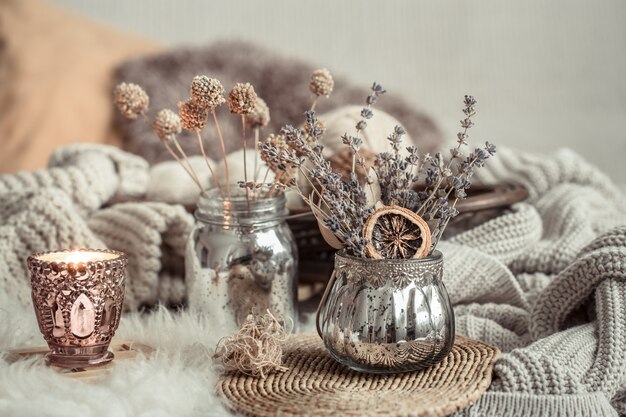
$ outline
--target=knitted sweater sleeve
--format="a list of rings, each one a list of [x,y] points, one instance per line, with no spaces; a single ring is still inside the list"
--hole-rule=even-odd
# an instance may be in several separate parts
[[[73,247],[110,248],[126,252],[129,257],[125,307],[134,309],[144,304],[180,304],[185,296],[183,263],[185,241],[193,225],[193,218],[181,206],[146,202],[111,204],[113,198],[140,197],[145,193],[148,176],[148,165],[143,159],[110,146],[98,145],[73,145],[58,150],[51,156],[49,169],[0,176],[0,290],[15,294],[23,303],[30,303],[28,280],[25,259],[32,253]]]
[[[626,240],[626,199],[603,173],[570,151],[561,151],[548,158],[504,149],[480,174],[483,180],[518,181],[529,187],[531,196],[528,201],[513,208],[501,216],[455,237],[441,246],[446,258],[446,284],[452,293],[459,332],[499,345],[504,353],[495,366],[493,383],[488,392],[473,406],[458,415],[477,416],[556,415],[571,416],[617,416],[610,400],[618,408],[626,396],[623,392],[626,385]],[[470,247],[476,252],[466,253]],[[532,297],[527,291],[532,288]]]
[[[125,309],[136,309],[142,305],[153,305],[159,302],[166,305],[175,305],[183,302],[186,296],[183,269],[186,240],[194,224],[193,217],[180,206],[169,205],[164,203],[122,203],[94,213],[87,222],[90,230],[108,246],[129,254],[129,263],[127,273],[128,278],[126,288]]]
[[[114,197],[129,196],[141,196],[145,192],[148,179],[148,165],[146,161],[137,156],[129,154],[111,146],[101,145],[78,144],[58,149],[50,158],[49,168],[28,172],[0,175],[0,198],[4,198],[8,195],[21,192],[25,190],[37,191],[53,187],[62,190],[70,198],[78,213],[84,217],[102,206]]]

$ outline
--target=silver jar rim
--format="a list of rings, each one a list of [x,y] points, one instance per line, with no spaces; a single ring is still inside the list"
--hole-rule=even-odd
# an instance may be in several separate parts
[[[340,258],[352,263],[357,263],[375,265],[373,264],[380,265],[382,264],[391,266],[413,264],[418,264],[422,265],[428,263],[440,263],[443,259],[443,254],[438,250],[434,250],[428,257],[417,259],[378,259],[359,257],[348,254],[346,250],[343,249],[335,253],[335,259]]]

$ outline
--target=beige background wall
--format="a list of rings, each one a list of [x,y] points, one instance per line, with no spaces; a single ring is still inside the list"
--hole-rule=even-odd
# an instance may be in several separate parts
[[[435,117],[443,129],[451,136],[456,132],[461,96],[466,93],[474,94],[480,103],[474,140],[485,138],[498,144],[543,152],[567,145],[602,167],[619,183],[626,183],[626,4],[623,0],[590,1],[586,0],[462,1],[398,1],[326,0],[305,1],[287,0],[216,1],[126,0],[89,1],[79,0],[53,0],[58,3],[87,16],[168,44],[199,44],[220,38],[241,38],[254,40],[289,54],[310,60],[362,83],[380,82],[389,90],[401,92],[411,101]]]

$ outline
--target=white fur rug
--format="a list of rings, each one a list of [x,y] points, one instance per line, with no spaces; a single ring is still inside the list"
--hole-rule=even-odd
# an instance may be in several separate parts
[[[111,375],[98,382],[82,382],[63,377],[43,365],[41,360],[21,361],[11,365],[0,359],[0,417],[59,416],[77,415],[82,417],[199,416],[221,416],[230,414],[215,393],[215,386],[220,369],[212,365],[211,356],[216,343],[214,326],[201,316],[190,312],[174,313],[163,308],[150,314],[125,314],[115,338],[142,342],[158,349],[153,357],[139,359],[124,367],[116,366]],[[32,307],[22,305],[0,293],[0,352],[19,346],[33,346],[46,345],[38,329]]]

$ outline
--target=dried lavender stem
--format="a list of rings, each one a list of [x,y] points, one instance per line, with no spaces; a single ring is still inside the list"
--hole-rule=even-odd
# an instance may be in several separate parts
[[[199,186],[202,188],[202,184],[197,175],[197,174],[190,163],[188,157],[180,145],[175,136],[171,139],[173,140],[176,147],[182,156],[182,159],[187,162],[187,164],[192,176],[195,178]]]
[[[420,213],[432,199],[432,198],[438,189],[443,180],[442,176],[433,189],[429,196],[423,204],[416,210],[416,214],[420,215]]]
[[[214,119],[217,132],[220,142],[222,154],[223,154],[224,168],[226,179],[226,187],[228,198],[229,199],[231,198],[230,187],[230,182],[228,165],[226,153],[225,148],[225,143],[222,134],[221,129],[216,115],[215,108],[211,112]]]
[[[419,209],[415,212],[419,214],[422,209],[425,208],[426,204],[430,202],[433,196],[439,188],[443,180],[443,176],[442,174],[440,178],[427,199],[419,208]],[[451,165],[452,161],[452,159],[451,159],[448,164],[447,169],[449,169]],[[460,149],[461,143],[459,143],[456,150]],[[465,134],[469,128],[465,128],[463,133]],[[474,163],[476,159],[474,159],[470,165]]]
[[[247,163],[246,152],[247,142],[245,124],[245,115],[243,114],[241,115],[242,127],[243,150],[244,170],[244,180],[247,185],[248,180],[247,177]],[[246,186],[246,199],[248,206],[248,210],[250,207],[249,194],[249,190]]]
[[[212,178],[218,189],[221,197],[223,198],[224,197],[223,192],[218,179],[215,176],[215,174],[211,166],[208,158],[205,151],[199,129],[195,130],[200,149],[206,164],[208,168]]]
[[[300,170],[307,180],[312,187],[313,191],[314,192],[318,195],[320,199],[320,203],[319,207],[321,208],[321,203],[323,202],[329,210],[333,211],[332,210],[331,206],[313,184],[310,179],[308,175],[301,169],[303,168],[299,166]],[[350,228],[349,224],[344,220],[346,219],[342,217],[340,220],[346,227],[348,231]],[[351,202],[356,205],[349,195],[346,195],[346,199],[347,199]],[[324,188],[323,184],[321,184],[316,178],[316,180],[320,185],[323,189]]]
[[[446,199],[450,197],[451,192],[455,189],[451,188],[447,191],[446,198]],[[474,165],[478,158],[476,157],[470,162],[469,166],[471,167]],[[431,214],[433,214],[433,208],[435,208],[435,206],[433,206],[427,211]],[[458,199],[459,198],[455,199],[455,204]],[[445,187],[444,190],[445,192]]]
[[[436,236],[433,240],[433,242],[431,246],[431,252],[435,249],[446,227],[449,222],[451,217],[448,217],[442,226],[438,227],[437,235]],[[458,200],[458,198],[456,198],[453,203],[451,207],[454,208]]]
[[[323,196],[317,189],[307,174],[303,171],[302,167],[299,167],[299,169],[302,174],[307,180],[308,181],[312,188],[313,192],[317,194],[320,200],[320,209],[321,207],[321,203],[323,202],[329,210],[333,210],[332,209],[330,205]],[[319,180],[316,180],[321,187],[324,188],[323,184],[320,183]],[[345,223],[348,228],[347,222],[346,224],[344,220],[344,225]],[[348,197],[349,200],[352,201],[351,198]],[[300,194],[302,198],[302,194],[300,193]],[[299,188],[298,189],[300,192]]]
[[[296,191],[306,204],[310,206],[313,202],[306,196],[304,194],[297,184],[296,185]],[[319,212],[324,218],[324,220],[329,218],[328,217],[321,209]],[[343,243],[344,239],[341,238],[341,236],[333,232],[337,238],[341,240]],[[348,235],[348,234],[347,230],[342,228],[342,232],[344,235]],[[346,227],[348,223],[343,222]]]
[[[298,167],[300,171],[307,180],[311,186],[313,191],[314,192],[319,196],[320,200],[324,202],[328,209],[332,208],[330,206],[323,197],[322,195],[317,189],[309,177],[304,171],[302,167]],[[323,186],[318,180],[317,182],[321,185],[319,186],[323,187]]]
[[[372,149],[371,143],[370,143],[368,138],[364,137],[364,141],[369,148]],[[366,107],[367,109],[371,109],[371,104],[368,104]],[[356,137],[359,137],[360,132],[357,128],[357,132]]]
[[[448,162],[448,164],[446,168],[449,169],[451,166],[452,162],[455,158],[456,157],[452,157]],[[467,126],[462,132],[464,139],[469,129]],[[456,148],[457,151],[460,150],[460,149],[463,144],[460,140]],[[468,116],[468,119],[472,118],[470,117],[472,116]]]
[[[374,192],[371,184],[369,181],[369,174],[364,164],[363,165],[359,164],[361,167],[365,176],[366,180],[367,183],[370,189],[370,191],[372,194],[373,196]],[[361,157],[358,150],[356,152],[356,156]]]

